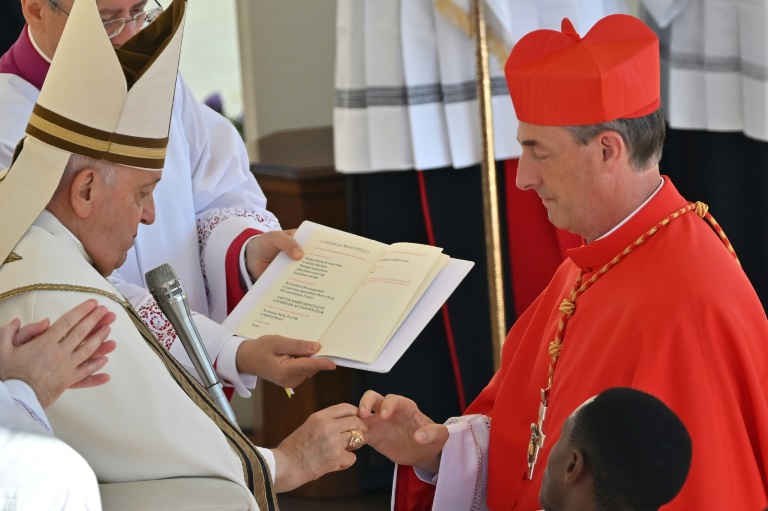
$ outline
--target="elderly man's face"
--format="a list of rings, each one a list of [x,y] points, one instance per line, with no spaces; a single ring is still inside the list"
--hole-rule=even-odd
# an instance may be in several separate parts
[[[153,192],[161,176],[161,172],[145,171],[127,167],[120,167],[117,171],[118,181],[115,185],[111,186],[104,182],[102,176],[97,173],[94,178],[100,182],[94,183],[93,210],[78,236],[82,242],[96,269],[103,275],[107,276],[124,263],[137,235],[139,223],[150,225],[155,219]]]
[[[64,12],[52,8],[46,0],[42,0],[44,4],[43,8],[42,26],[35,30],[35,38],[45,53],[52,58],[61,36],[68,17]],[[97,0],[100,16],[103,21],[121,18],[130,18],[144,11],[148,0]],[[110,40],[113,46],[118,48],[137,32],[133,23],[127,23],[120,34]],[[58,5],[67,12],[71,11],[74,0],[59,0]]]
[[[592,143],[585,146],[577,143],[570,133],[561,127],[541,126],[519,122],[518,139],[523,147],[523,151],[519,161],[516,183],[521,190],[533,190],[538,194],[547,210],[548,218],[555,226],[583,236],[589,241],[595,224],[602,220],[600,199],[604,184],[598,171],[598,163],[602,155],[599,145]]]

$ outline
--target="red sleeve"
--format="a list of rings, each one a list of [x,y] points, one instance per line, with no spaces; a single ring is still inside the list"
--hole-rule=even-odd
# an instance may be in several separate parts
[[[234,239],[227,251],[225,258],[226,291],[227,299],[227,314],[231,313],[234,308],[245,295],[247,291],[247,287],[240,274],[240,255],[243,246],[250,238],[263,233],[256,229],[250,228],[245,230]]]
[[[427,511],[431,510],[435,492],[435,486],[419,479],[416,475],[412,467],[398,465],[396,468],[396,485],[394,491],[394,511]]]
[[[233,240],[225,255],[225,271],[227,303],[227,314],[231,313],[234,308],[245,295],[247,291],[246,285],[243,281],[240,272],[240,255],[243,246],[250,238],[263,233],[256,229],[250,228],[245,230]],[[231,401],[234,391],[234,387],[225,387],[224,390],[227,399]],[[214,369],[217,362],[214,360]]]

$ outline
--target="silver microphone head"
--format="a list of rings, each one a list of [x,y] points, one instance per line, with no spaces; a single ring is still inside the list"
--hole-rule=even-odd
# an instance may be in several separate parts
[[[186,295],[174,270],[169,264],[165,263],[152,270],[146,272],[145,277],[149,291],[159,304],[166,300],[171,301],[182,301],[186,303]]]
[[[165,263],[145,273],[145,279],[147,287],[150,291],[173,281],[178,280],[178,277],[170,264]]]

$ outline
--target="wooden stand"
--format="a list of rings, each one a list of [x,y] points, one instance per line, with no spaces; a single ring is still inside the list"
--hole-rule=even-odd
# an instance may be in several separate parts
[[[276,215],[284,229],[296,228],[304,219],[345,230],[347,229],[346,197],[344,176],[335,172],[333,157],[333,144],[331,127],[279,132],[263,137],[259,142],[259,153],[263,161],[252,165],[251,169],[268,199],[268,209]]]
[[[252,164],[251,169],[267,198],[267,208],[276,215],[284,229],[296,228],[304,219],[347,231],[345,177],[335,172],[333,161],[333,137],[331,127],[273,133],[259,140],[259,153],[263,162]],[[344,402],[356,404],[360,397],[356,382],[356,372],[346,368],[338,368],[331,372],[321,372],[298,387],[294,396],[289,399],[284,390],[270,383],[263,384],[264,428],[261,436],[265,446],[274,447],[298,427],[313,413],[332,405]],[[328,474],[290,493],[310,498],[334,498],[354,496],[361,493],[358,467],[354,466],[347,470]]]

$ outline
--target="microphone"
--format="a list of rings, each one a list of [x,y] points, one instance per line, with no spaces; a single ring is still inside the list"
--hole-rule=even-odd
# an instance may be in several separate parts
[[[167,263],[145,273],[145,277],[148,289],[158,304],[161,310],[171,323],[183,345],[204,386],[219,409],[237,426],[237,422],[231,406],[224,393],[222,385],[218,380],[206,349],[195,324],[192,320],[185,293],[175,272],[171,266]]]

